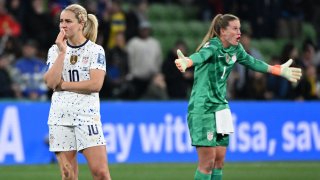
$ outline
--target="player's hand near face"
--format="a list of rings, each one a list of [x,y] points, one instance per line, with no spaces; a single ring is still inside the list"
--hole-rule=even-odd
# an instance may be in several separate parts
[[[65,53],[66,51],[67,44],[66,43],[66,34],[63,28],[60,28],[60,31],[57,37],[55,42],[59,49],[59,51]]]
[[[49,88],[54,90],[56,91],[60,91],[61,89],[61,85],[63,81],[61,82],[62,77],[63,63],[65,57],[66,49],[67,51],[66,35],[65,31],[61,28],[60,27],[60,31],[57,37],[55,42],[59,50],[59,52],[55,62],[49,70],[45,73],[44,78],[46,84]]]

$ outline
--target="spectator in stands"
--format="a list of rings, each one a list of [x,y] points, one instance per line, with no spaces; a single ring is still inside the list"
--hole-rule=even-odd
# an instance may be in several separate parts
[[[9,54],[14,56],[14,58],[19,57],[21,57],[21,46],[22,46],[20,41],[21,39],[13,37],[6,37],[8,38],[3,38],[0,42],[0,54],[5,53],[5,54]]]
[[[235,63],[239,63],[253,70],[263,73],[271,73],[271,74],[284,77],[290,81],[295,82],[301,77],[301,69],[290,67],[292,60],[282,65],[274,66],[269,65],[253,57],[247,53],[239,42],[241,37],[240,24],[239,18],[231,14],[218,14],[213,19],[209,29],[202,42],[198,47],[196,52],[187,58],[179,51],[177,52],[179,59],[175,60],[176,66],[181,72],[185,72],[186,68],[194,66],[194,82],[188,108],[188,123],[192,144],[196,148],[198,156],[198,167],[195,173],[194,179],[199,180],[222,179],[222,169],[224,165],[224,161],[229,140],[229,134],[234,133],[233,120],[226,96],[226,82],[230,73],[234,67]]]
[[[13,81],[10,72],[10,64],[12,61],[10,55],[6,54],[2,54],[1,56],[0,54],[0,99],[3,98],[17,98],[21,96],[18,86]]]
[[[151,82],[150,82],[148,87],[147,88],[146,92],[143,94],[141,99],[146,100],[168,100],[169,98],[167,91],[167,86],[165,81],[164,78],[163,74],[159,73],[157,73],[151,78]]]
[[[97,44],[101,44],[104,48],[105,49],[107,49],[108,45],[110,32],[111,20],[111,16],[110,11],[112,4],[113,3],[106,3],[106,2],[101,4],[102,8],[101,6],[100,19],[98,15],[99,24],[98,31]]]
[[[314,44],[310,39],[306,39],[303,43],[302,49],[302,53],[301,58],[297,63],[300,67],[305,68],[309,67],[307,66],[312,66],[316,65],[315,60],[315,53],[316,49]]]
[[[184,41],[180,40],[177,40],[173,48],[169,50],[166,60],[163,62],[162,69],[162,73],[164,74],[166,85],[167,83],[167,91],[170,98],[171,99],[187,99],[187,95],[191,90],[193,79],[193,69],[189,69],[184,73],[182,74],[176,67],[173,60],[177,59],[177,54],[176,56],[177,49],[180,49],[183,53],[187,53],[187,45]]]
[[[316,67],[312,65],[310,65],[306,67],[304,71],[304,75],[299,83],[295,89],[295,100],[301,100],[299,101],[310,100],[316,100],[320,98],[319,89],[320,91],[320,84],[317,76]]]
[[[47,100],[47,88],[43,80],[43,76],[45,72],[46,66],[45,62],[37,57],[38,47],[37,43],[33,40],[28,40],[23,44],[22,50],[23,56],[17,60],[14,66],[17,71],[17,75],[13,79],[18,83],[22,92],[23,98],[34,100]]]
[[[115,41],[115,47],[108,51],[107,57],[108,61],[107,62],[107,77],[105,77],[105,81],[102,89],[99,95],[103,98],[127,98],[128,96],[127,81],[126,77],[129,71],[128,70],[128,54],[125,48],[126,48],[125,36],[124,32],[119,32],[116,34]]]
[[[110,28],[109,33],[110,33],[108,37],[109,37],[107,47],[107,49],[112,49],[115,45],[116,37],[119,32],[125,32],[126,28],[126,23],[125,14],[121,6],[122,5],[120,0],[116,0],[114,1],[113,2],[110,11]]]
[[[147,14],[148,6],[148,1],[146,0],[132,0],[132,2],[131,6],[129,10],[126,14],[126,40],[128,41],[132,38],[138,36],[139,36],[139,26],[142,22],[149,21],[148,18]]]
[[[2,42],[4,38],[8,38],[10,36],[14,37],[18,37],[21,33],[21,27],[19,22],[14,19],[12,15],[8,13],[6,8],[5,6],[5,2],[4,0],[0,0],[0,37]]]
[[[46,56],[47,50],[51,45],[54,41],[54,37],[57,28],[53,26],[53,18],[46,10],[44,4],[44,0],[31,0],[31,8],[32,9],[28,10],[28,15],[26,15],[24,23],[25,37],[29,38],[30,39],[34,39],[39,44],[38,49],[39,47],[39,56],[43,58]]]
[[[7,0],[6,2],[6,6],[8,11],[15,19],[17,21],[21,23],[23,22],[24,16],[26,12],[25,11],[26,3],[27,3],[26,1],[18,0]]]
[[[133,86],[135,90],[133,97],[134,99],[138,98],[139,99],[146,90],[148,86],[151,81],[153,76],[161,71],[161,66],[163,61],[162,58],[162,52],[161,47],[159,41],[151,36],[151,25],[148,21],[143,21],[139,26],[139,36],[133,38],[128,42],[127,47],[129,66],[129,74],[131,77],[131,81]]]
[[[202,0],[200,1],[195,1],[195,4],[202,10],[200,11],[199,12],[199,19],[202,21],[207,21],[209,22],[214,14],[224,13],[224,4],[223,0]]]
[[[302,9],[304,1],[300,0],[297,0],[293,1],[282,1],[281,6],[281,8],[280,17],[278,18],[277,35],[278,38],[292,38],[301,37],[302,33],[302,24],[304,16],[303,13],[303,9]]]
[[[247,93],[247,98],[245,99],[262,100],[268,99],[266,78],[265,74],[261,74],[263,73],[253,71],[249,78],[246,80],[251,83],[248,83],[247,91],[251,93]]]
[[[300,61],[297,62],[298,65],[304,69],[304,76],[295,89],[295,99],[300,100],[312,100],[319,99],[320,96],[319,91],[319,84],[320,86],[319,79],[317,69],[315,58],[315,54],[316,48],[314,44],[310,39],[306,39],[303,43],[302,49],[302,53]]]

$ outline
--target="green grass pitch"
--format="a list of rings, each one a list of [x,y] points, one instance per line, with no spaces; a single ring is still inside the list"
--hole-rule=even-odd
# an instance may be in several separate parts
[[[223,180],[300,180],[320,180],[320,162],[264,162],[242,163],[236,163],[226,162],[224,170]],[[196,164],[169,164],[111,164],[110,167],[111,175],[113,180],[124,180],[128,179],[133,180],[193,180],[194,171],[196,167]],[[0,180],[59,180],[60,178],[58,166],[57,164],[51,164],[49,165],[40,165],[28,166],[24,165],[16,166],[0,166]],[[79,180],[87,180],[92,179],[88,167],[84,164],[79,166],[80,175],[79,173]]]

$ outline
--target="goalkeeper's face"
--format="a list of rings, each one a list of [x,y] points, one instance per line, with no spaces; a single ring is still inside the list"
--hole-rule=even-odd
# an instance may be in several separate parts
[[[221,30],[221,35],[222,41],[226,42],[227,44],[227,46],[234,45],[238,45],[238,44],[240,40],[241,35],[240,26],[240,21],[238,20],[232,20],[234,21],[229,21],[229,24],[226,28]]]

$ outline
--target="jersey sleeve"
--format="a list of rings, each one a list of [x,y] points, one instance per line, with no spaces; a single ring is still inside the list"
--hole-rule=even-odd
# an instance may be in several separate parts
[[[47,71],[51,68],[55,61],[58,55],[58,47],[55,45],[53,45],[48,51],[46,66],[45,72],[46,71]]]
[[[257,59],[250,55],[246,52],[241,44],[239,44],[238,48],[238,58],[237,62],[252,70],[264,73],[266,73],[268,69],[268,64],[261,60]]]
[[[193,54],[189,57],[193,62],[193,65],[196,66],[201,64],[208,60],[214,53],[217,49],[216,45],[215,45],[210,41],[205,44],[204,45],[199,51]]]
[[[99,45],[96,45],[92,51],[93,51],[92,58],[91,62],[90,69],[99,69],[105,71],[106,71],[106,61],[105,52],[103,48]]]

